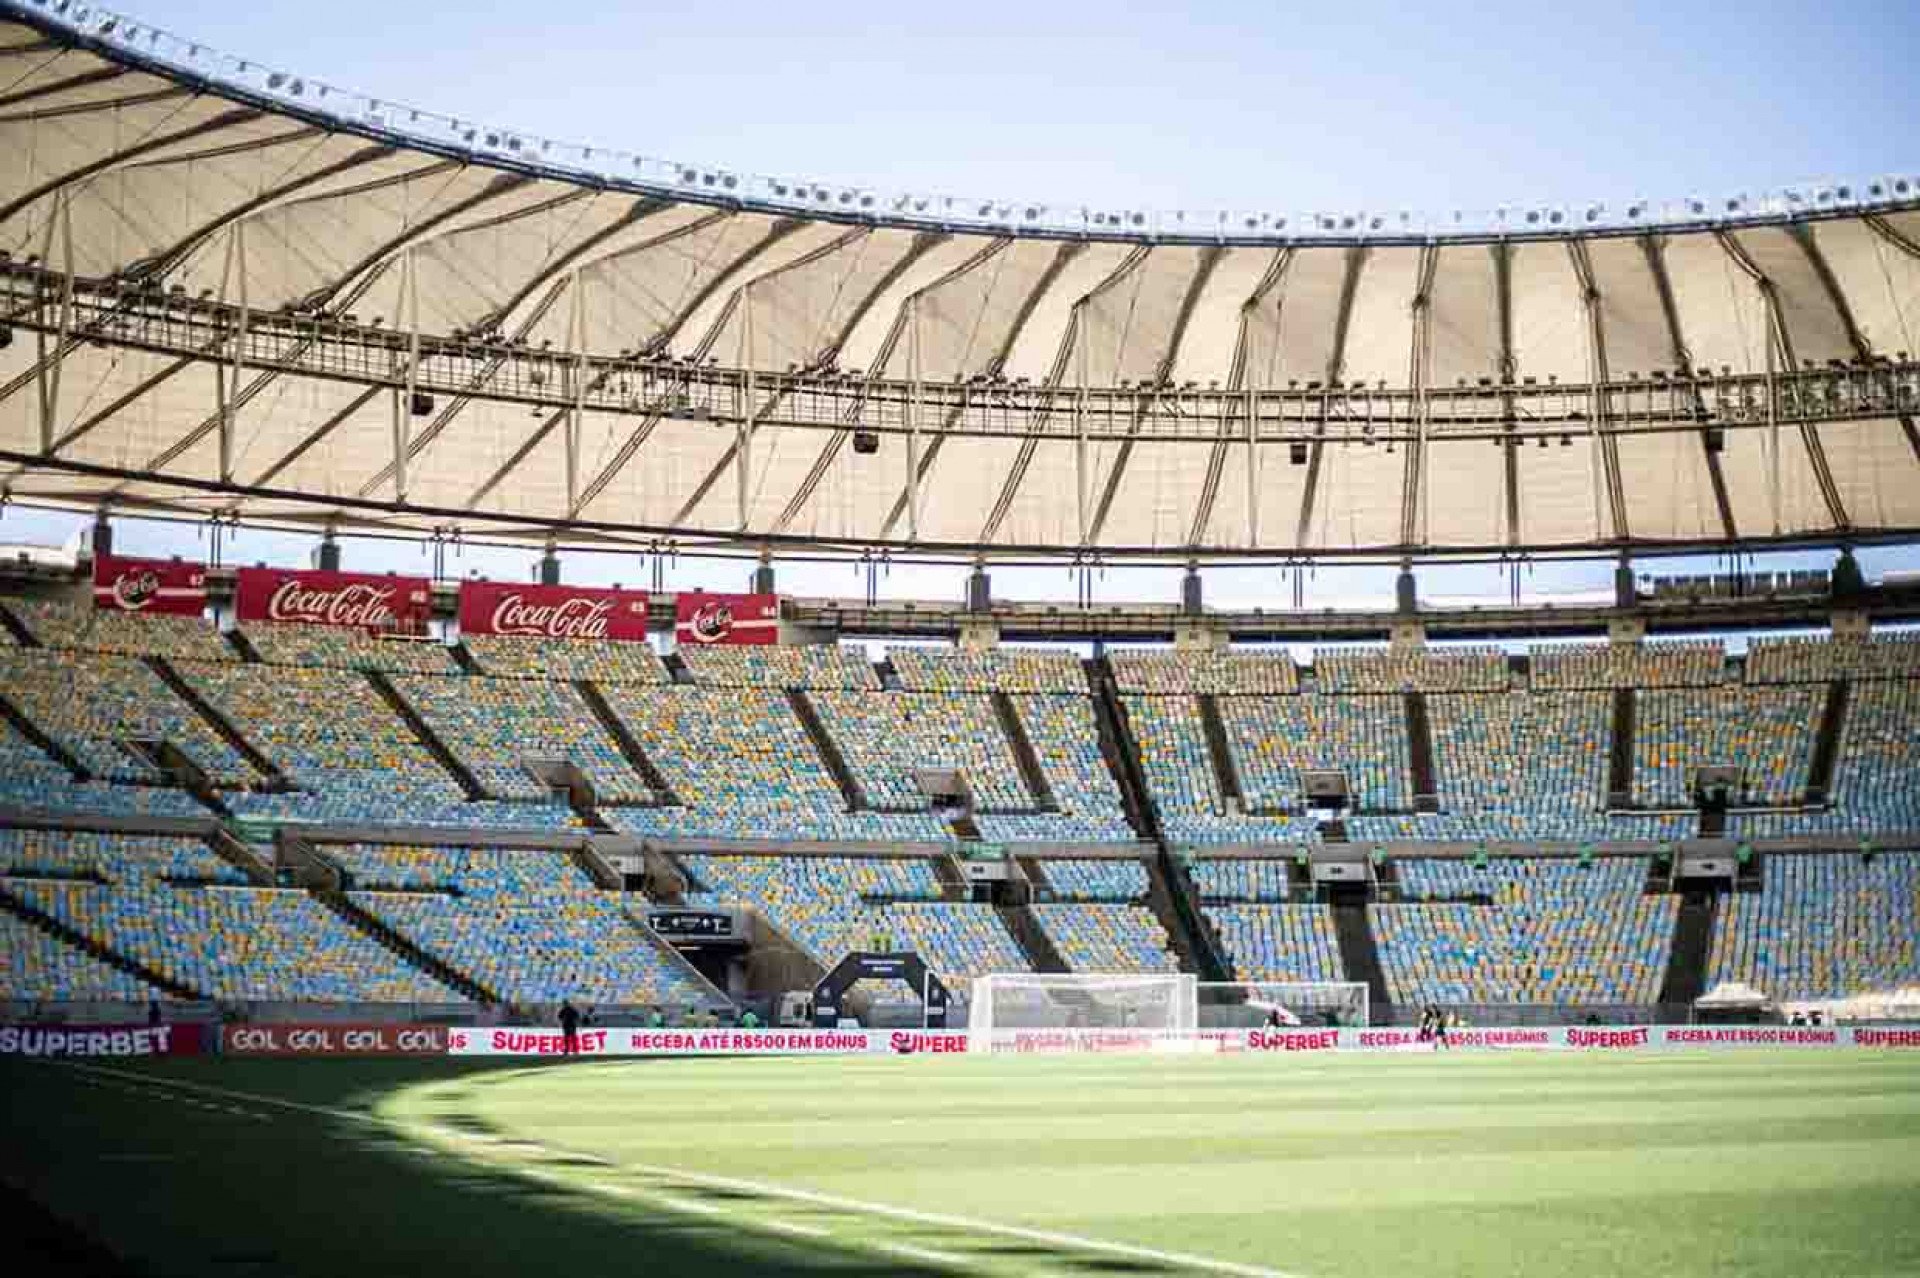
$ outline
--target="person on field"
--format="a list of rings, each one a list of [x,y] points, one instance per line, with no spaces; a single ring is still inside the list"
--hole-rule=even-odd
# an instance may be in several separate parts
[[[578,1010],[571,1004],[570,1000],[563,1000],[558,1013],[558,1018],[562,1033],[562,1055],[573,1056],[579,1053],[578,1030],[581,1018]]]
[[[1417,1034],[1417,1042],[1424,1043],[1431,1041],[1433,1034],[1434,1005],[1429,1004],[1422,1007]]]
[[[1434,1009],[1434,1016],[1432,1034],[1436,1050],[1445,1049],[1450,1050],[1450,1043],[1448,1037],[1448,1014],[1437,1006]]]
[[[656,1030],[664,1028],[666,1024],[666,1017],[657,1005],[650,1008],[648,1016],[648,1027]]]
[[[739,1028],[745,1030],[756,1030],[762,1025],[756,1013],[750,1008],[746,1008],[740,1015],[737,1023]]]

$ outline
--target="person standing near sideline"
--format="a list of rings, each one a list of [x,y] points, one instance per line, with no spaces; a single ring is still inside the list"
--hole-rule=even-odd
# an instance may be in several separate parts
[[[581,1015],[569,1000],[563,1000],[559,1010],[558,1018],[562,1033],[562,1054],[569,1057],[578,1055],[579,1051],[578,1029]]]

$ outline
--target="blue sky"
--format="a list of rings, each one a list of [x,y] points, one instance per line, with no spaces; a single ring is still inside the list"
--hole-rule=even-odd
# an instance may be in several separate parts
[[[1362,4],[977,1],[955,5],[790,3],[461,5],[442,0],[124,0],[121,11],[222,50],[377,97],[573,141],[757,172],[916,191],[1135,208],[1424,210],[1730,194],[1803,181],[1920,171],[1920,3]],[[1290,593],[1276,573],[1220,574],[1212,600],[1280,603]],[[1322,570],[1308,585],[1314,603],[1390,589],[1390,574]],[[1110,571],[1095,587],[1104,599],[1172,597],[1177,575]],[[126,526],[124,549],[203,554],[199,530]],[[1072,598],[1066,568],[995,574],[1000,593]],[[62,539],[73,522],[9,509],[0,519],[0,542]],[[783,588],[858,595],[864,582],[854,567],[788,571]],[[957,596],[957,575],[897,569],[882,585],[888,595]],[[1506,580],[1485,571],[1430,574],[1431,592],[1504,595]],[[241,557],[301,562],[310,541],[247,533]],[[1542,569],[1522,579],[1529,589],[1565,590],[1607,581],[1607,565],[1584,571]],[[454,569],[522,577],[532,556],[470,552]],[[348,557],[367,567],[424,568],[418,548],[353,548]],[[733,586],[743,566],[680,564],[668,583]],[[570,579],[644,581],[636,562],[577,562]],[[1883,552],[1865,558],[1870,569],[1916,563],[1915,555]]]

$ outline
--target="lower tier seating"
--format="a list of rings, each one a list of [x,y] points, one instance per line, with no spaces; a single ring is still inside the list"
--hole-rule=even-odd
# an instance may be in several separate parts
[[[1150,909],[1139,905],[1088,902],[1060,903],[1051,902],[1034,905],[1031,911],[1071,971],[1092,973],[1177,972],[1180,966],[1171,950],[1166,932]]]
[[[1390,996],[1397,1003],[1648,1003],[1656,999],[1667,961],[1678,897],[1643,895],[1647,864],[1640,858],[1603,858],[1584,865],[1571,860],[1496,859],[1481,867],[1464,860],[1413,860],[1398,863],[1404,903],[1371,905],[1368,910]],[[1491,898],[1488,904],[1466,903],[1476,895]]]
[[[1239,981],[1308,982],[1339,982],[1344,978],[1331,911],[1323,905],[1246,904],[1209,906],[1205,912],[1215,925]]]
[[[1869,860],[1851,853],[1815,855],[1768,854],[1762,867],[1763,891],[1732,895],[1722,900],[1711,953],[1709,985],[1730,980],[1750,985],[1778,999],[1824,999],[1920,986],[1920,945],[1916,941],[1916,921],[1920,919],[1920,854],[1877,854]]]
[[[572,860],[558,853],[495,849],[358,847],[328,849],[349,877],[349,899],[431,954],[511,1003],[553,1003],[569,998],[579,1004],[690,1006],[706,1002],[711,994],[672,962],[624,909],[620,894],[597,890]],[[429,886],[457,891],[390,891],[361,885]]]
[[[103,961],[14,914],[0,914],[0,1000],[141,1002],[161,994],[158,988]]]

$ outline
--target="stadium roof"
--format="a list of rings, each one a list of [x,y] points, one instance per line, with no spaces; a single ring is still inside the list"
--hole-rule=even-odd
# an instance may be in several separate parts
[[[12,499],[246,522],[636,544],[787,546],[1289,558],[1855,541],[1919,536],[1920,177],[1890,177],[1731,200],[1507,210],[1435,221],[1404,215],[1152,214],[900,196],[649,161],[446,119],[230,58],[104,11],[57,0],[0,0],[0,241],[6,347],[0,350],[0,475]]]

